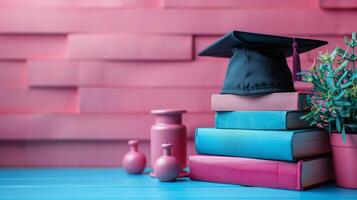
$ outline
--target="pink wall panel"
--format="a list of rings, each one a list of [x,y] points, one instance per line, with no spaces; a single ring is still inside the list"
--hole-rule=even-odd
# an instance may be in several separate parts
[[[113,9],[13,9],[5,8],[0,10],[0,33],[60,33],[83,32],[102,32],[147,33],[194,34],[221,34],[229,31],[233,29],[280,34],[300,35],[335,34],[347,34],[355,30],[354,23],[357,13],[352,11],[336,12],[328,12],[316,9],[302,9],[290,10],[280,9],[276,10],[264,9],[243,9],[239,10],[231,9],[195,9],[148,9],[144,10],[140,9],[127,9],[123,10]]]
[[[154,122],[154,118],[148,113],[123,113],[121,114],[36,114],[16,114],[0,115],[0,140],[24,140],[28,141],[37,140],[64,140],[68,141],[75,140],[91,140],[95,141],[108,140],[126,140],[135,138],[140,139],[150,139],[150,127]],[[192,138],[196,127],[213,127],[214,112],[209,113],[188,113],[184,115],[183,122],[187,125],[188,133],[188,137]]]
[[[220,62],[208,62],[204,61],[184,62],[109,62],[87,61],[30,61],[27,63],[28,73],[28,84],[32,87],[72,87],[83,86],[90,87],[97,86],[146,87],[219,87],[223,82],[227,61],[221,59]]]
[[[319,8],[319,0],[163,0],[163,7],[168,8],[225,8],[229,9],[234,8],[245,9],[249,8],[268,9],[284,9],[291,8],[289,9],[310,8]]]
[[[78,101],[77,94],[76,90],[72,89],[47,90],[45,89],[32,89],[28,90],[27,88],[5,88],[0,90],[2,94],[0,100],[0,113],[13,113],[11,112],[20,113],[49,113],[53,112],[60,113],[76,113],[78,110]]]
[[[357,1],[353,0],[320,0],[321,8],[328,9],[348,9],[346,10],[353,9],[357,9]]]
[[[190,36],[153,35],[135,35],[124,34],[120,35],[71,35],[68,39],[68,57],[75,59],[87,59],[91,60],[95,59],[100,60],[192,60],[192,37]]]
[[[28,141],[24,142],[18,141],[12,141],[0,142],[0,167],[42,167],[47,166],[52,167],[56,167],[60,166],[65,167],[119,167],[121,164],[123,156],[128,150],[128,146],[126,141],[116,140],[109,140],[105,141]],[[146,140],[141,143],[139,147],[140,150],[145,153],[147,160],[147,165],[150,166],[150,150],[149,141]],[[193,141],[189,139],[187,152],[189,156],[195,152],[194,148]]]
[[[153,109],[159,109],[172,108],[185,109],[194,112],[206,112],[210,110],[210,101],[211,95],[218,92],[219,90],[215,88],[122,88],[118,89],[108,88],[80,88],[79,92],[80,100],[80,110],[84,113],[99,113],[104,112],[104,113],[127,112],[148,112]]]
[[[30,141],[24,142],[12,141],[0,142],[0,166],[5,167],[23,166],[28,167],[60,166],[65,167],[79,167],[83,166],[90,167],[119,167],[121,164],[121,160],[124,154],[129,150],[125,141],[111,141],[106,141]],[[149,153],[149,144],[146,142],[141,145],[141,149],[147,154]]]
[[[79,85],[81,85],[78,80],[79,78],[80,64],[79,62],[63,61],[50,61],[46,60],[44,61],[29,61],[26,63],[28,76],[28,85],[31,87],[76,87]],[[96,78],[98,74],[94,70],[94,75]]]
[[[65,56],[66,44],[66,35],[0,35],[0,59],[6,59],[4,60],[13,59],[22,59],[24,60],[28,58],[34,58],[38,59],[49,58],[62,58]]]
[[[84,8],[94,8],[98,7],[109,8],[153,8],[160,7],[160,0],[0,0],[0,7],[19,7],[42,8],[64,8],[62,7],[69,8],[73,7]]]
[[[3,95],[2,89],[17,88],[23,88],[27,87],[27,78],[26,67],[25,69],[26,63],[23,61],[0,61],[0,91]]]

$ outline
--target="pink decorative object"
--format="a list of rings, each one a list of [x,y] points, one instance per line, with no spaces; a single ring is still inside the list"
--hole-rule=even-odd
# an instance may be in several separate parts
[[[350,188],[357,189],[357,134],[346,134],[346,142],[344,143],[342,139],[341,134],[333,133],[330,138],[332,149],[333,159],[334,163],[334,167],[336,179],[336,184],[340,186]]]
[[[169,143],[173,145],[172,152],[172,156],[176,157],[180,164],[181,172],[180,177],[189,175],[182,170],[186,167],[186,127],[182,123],[182,113],[187,112],[184,110],[154,110],[150,112],[156,116],[155,123],[151,128],[151,163],[154,167],[155,162],[161,155],[162,150],[161,149],[161,145],[165,143]],[[155,170],[151,175],[155,177]]]
[[[139,140],[131,140],[127,143],[130,145],[130,151],[127,153],[125,155],[122,163],[125,170],[130,174],[138,174],[142,173],[146,165],[146,158],[144,154],[138,150],[138,148]]]
[[[163,150],[163,155],[156,160],[153,166],[155,175],[160,181],[173,181],[178,177],[180,170],[180,164],[176,157],[172,156],[171,155],[171,149],[173,145],[169,143],[165,143],[167,144],[162,144],[161,146]]]

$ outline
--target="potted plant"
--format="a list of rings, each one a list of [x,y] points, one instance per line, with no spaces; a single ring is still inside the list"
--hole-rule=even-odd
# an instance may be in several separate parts
[[[344,41],[346,45],[346,49],[337,48],[331,53],[327,52],[320,55],[308,72],[303,72],[302,75],[304,81],[312,83],[314,88],[312,93],[308,99],[311,109],[309,113],[301,118],[311,123],[309,125],[324,128],[329,131],[333,157],[336,180],[337,185],[350,188],[357,188],[357,72],[356,65],[357,56],[355,53],[355,48],[357,45],[356,33],[353,33],[351,39],[345,37]]]

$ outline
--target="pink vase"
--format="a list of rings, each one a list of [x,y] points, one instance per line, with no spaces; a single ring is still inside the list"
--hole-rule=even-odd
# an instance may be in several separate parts
[[[171,156],[171,151],[172,145],[168,143],[166,144],[162,144],[161,146],[163,150],[163,155],[156,160],[153,166],[155,176],[161,181],[175,181],[176,179],[179,175],[180,170],[180,166],[179,162],[176,158],[176,157]]]
[[[330,138],[331,143],[332,147],[332,152],[333,156],[334,166],[336,180],[336,184],[343,187],[357,189],[357,134],[346,134],[346,142],[344,143],[341,137],[341,134],[333,133]]]
[[[150,112],[155,115],[155,124],[151,128],[151,166],[153,166],[156,160],[161,156],[162,152],[161,145],[165,143],[169,143],[173,145],[172,150],[172,156],[176,157],[180,163],[180,167],[181,171],[179,176],[181,177],[188,176],[188,173],[183,170],[186,166],[186,145],[187,147],[186,140],[186,127],[182,123],[182,113],[187,112],[184,110],[154,110]],[[155,177],[155,173],[153,171],[150,175]]]
[[[128,143],[130,147],[130,151],[124,155],[122,163],[124,169],[130,174],[141,174],[145,168],[146,164],[146,158],[144,154],[138,150],[138,148],[139,140],[130,140]]]

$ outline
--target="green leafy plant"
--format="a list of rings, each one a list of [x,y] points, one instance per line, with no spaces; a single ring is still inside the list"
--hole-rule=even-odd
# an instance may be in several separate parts
[[[313,93],[307,98],[311,108],[310,112],[301,118],[311,123],[309,125],[324,128],[330,132],[337,132],[341,133],[343,141],[346,141],[346,133],[356,133],[357,127],[357,74],[356,65],[357,56],[355,53],[355,48],[357,45],[356,33],[352,33],[352,38],[345,37],[344,40],[346,46],[345,50],[337,47],[331,54],[327,52],[320,55],[308,72],[301,72],[304,81],[312,83],[314,88]]]

